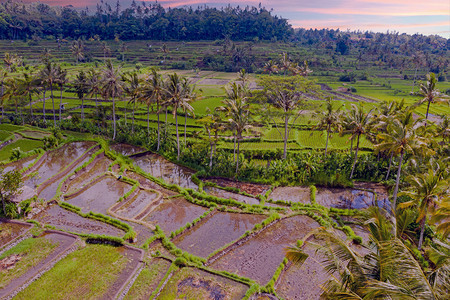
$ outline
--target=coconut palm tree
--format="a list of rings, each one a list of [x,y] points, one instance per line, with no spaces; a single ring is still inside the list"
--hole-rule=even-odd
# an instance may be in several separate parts
[[[211,171],[213,164],[213,159],[218,139],[218,133],[225,129],[222,119],[217,111],[212,112],[208,106],[206,110],[207,115],[202,119],[195,121],[198,123],[203,125],[208,135],[208,139],[210,144],[210,151],[209,170]]]
[[[8,74],[8,72],[4,69],[1,66],[0,68],[0,99],[2,99],[4,92],[5,79],[7,78]],[[1,106],[2,110],[2,120],[4,117],[4,108],[3,101]]]
[[[116,124],[115,103],[115,99],[123,93],[124,89],[124,83],[121,79],[120,68],[114,68],[113,64],[112,64],[111,60],[108,60],[103,71],[101,82],[102,82],[101,88],[102,92],[106,99],[110,98],[112,99],[113,109],[112,113],[113,117],[113,141],[116,136]]]
[[[438,163],[431,161],[429,167],[428,172],[415,175],[411,175],[406,178],[406,181],[410,184],[409,190],[400,192],[399,195],[405,195],[411,198],[412,200],[399,204],[399,208],[417,207],[419,214],[417,220],[420,225],[420,236],[418,246],[419,251],[422,248],[425,225],[429,216],[433,214],[441,202],[449,201],[450,197],[448,193],[449,182],[448,173],[445,179],[444,172]]]
[[[101,92],[101,83],[100,78],[101,80],[100,72],[93,68],[90,68],[87,74],[87,83],[86,81],[89,90],[88,95],[90,97],[94,97],[95,95],[95,104],[97,108],[98,106],[98,96]]]
[[[171,106],[172,108],[173,117],[175,118],[176,127],[177,149],[177,158],[179,161],[180,153],[180,149],[179,134],[177,112],[179,108],[188,110],[192,111],[193,109],[191,105],[189,104],[190,98],[188,97],[189,93],[188,84],[187,78],[181,77],[176,73],[169,75],[166,90],[169,98],[167,99],[166,104]]]
[[[65,85],[68,83],[67,70],[61,68],[61,66],[58,66],[57,75],[57,85],[59,86],[60,90],[60,95],[59,114],[59,122],[61,125],[62,115],[63,95],[63,90]]]
[[[244,131],[247,131],[252,128],[251,123],[251,112],[249,108],[250,106],[247,100],[247,94],[244,88],[236,83],[232,83],[232,85],[226,90],[227,94],[227,98],[222,101],[223,106],[217,108],[218,111],[223,111],[228,118],[227,122],[229,126],[227,128],[234,130],[235,141],[237,141],[236,171],[236,175],[239,170],[240,143],[242,139],[242,135]]]
[[[163,97],[166,93],[162,76],[153,67],[152,72],[148,79],[143,82],[142,84],[139,101],[144,102],[147,106],[147,131],[149,134],[149,125],[150,107],[152,103],[156,103],[157,125],[157,152],[160,148],[160,111]]]
[[[17,79],[18,80],[19,90],[17,91],[18,95],[25,96],[23,97],[28,98],[29,102],[30,114],[31,118],[33,116],[32,105],[32,95],[38,93],[38,91],[37,87],[39,80],[33,74],[29,73],[22,73],[22,77]]]
[[[4,102],[8,103],[14,102],[15,112],[16,115],[18,112],[18,107],[20,104],[20,99],[18,91],[20,90],[19,81],[14,78],[8,78],[6,82],[5,81],[6,89],[2,97],[2,102]],[[22,119],[22,123],[23,122],[22,113],[22,108],[20,111],[20,115]]]
[[[77,74],[72,84],[75,90],[78,97],[81,101],[81,116],[83,122],[84,120],[84,99],[89,90],[89,87],[87,81],[87,77],[83,70],[82,70],[77,73]]]
[[[122,61],[126,60],[125,59],[125,55],[128,50],[128,47],[127,46],[123,41],[120,46],[120,49],[119,49],[122,54]]]
[[[333,103],[329,97],[326,102],[326,109],[323,111],[316,111],[315,116],[319,118],[319,123],[312,127],[315,129],[324,130],[325,128],[327,136],[326,139],[325,156],[327,155],[328,143],[331,131],[333,130],[340,131],[342,130],[340,113],[340,109],[344,106],[343,105],[334,110]]]
[[[421,83],[420,86],[420,93],[424,98],[420,100],[416,105],[420,105],[426,102],[427,102],[427,108],[426,115],[425,119],[428,120],[429,110],[431,103],[448,102],[448,101],[447,97],[439,92],[440,91],[436,89],[436,84],[437,82],[436,77],[434,73],[430,73],[426,75],[427,79],[426,84]]]
[[[279,68],[277,64],[271,60],[267,61],[264,66],[264,71],[270,74],[271,76],[274,73],[278,73],[278,70]]]
[[[103,41],[101,44],[103,53],[104,55],[104,61],[106,61],[106,57],[107,53],[109,55],[111,51],[110,47],[108,46],[106,42]]]
[[[292,246],[286,249],[286,257],[296,264],[302,264],[308,257],[304,250],[308,246],[313,247],[322,259],[321,264],[326,272],[331,275],[329,280],[322,287],[324,291],[323,295],[327,299],[432,299],[438,300],[447,298],[448,286],[440,284],[447,281],[450,270],[449,264],[441,264],[434,271],[434,276],[427,277],[410,251],[396,235],[390,223],[383,215],[378,208],[373,207],[369,210],[370,218],[365,224],[370,233],[370,245],[363,245],[367,253],[363,255],[357,252],[335,232],[321,227],[307,234],[300,246]]]
[[[343,131],[351,134],[350,140],[356,138],[357,142],[354,159],[350,176],[350,180],[353,176],[356,164],[360,141],[361,136],[369,133],[371,128],[372,116],[373,109],[366,113],[363,108],[362,104],[360,102],[359,106],[352,104],[350,111],[346,115],[346,121],[348,129]]]
[[[72,43],[71,49],[72,53],[76,59],[76,63],[77,65],[80,60],[84,59],[84,44],[82,40],[80,38]]]
[[[124,78],[126,83],[125,87],[125,91],[128,95],[130,97],[129,104],[131,104],[133,108],[132,109],[132,132],[134,132],[135,112],[136,104],[140,96],[140,86],[142,81],[141,80],[136,72],[132,72],[125,75]]]
[[[393,212],[395,215],[396,209],[396,204],[400,179],[401,175],[403,159],[405,154],[410,153],[417,153],[420,151],[427,151],[427,139],[419,135],[418,132],[422,125],[421,120],[414,120],[412,110],[410,109],[406,111],[406,112],[391,120],[387,126],[387,129],[385,133],[379,133],[377,137],[380,143],[374,146],[377,151],[387,151],[391,152],[395,155],[400,155],[399,163],[397,171],[397,175],[396,182],[393,194]]]
[[[286,75],[286,72],[290,70],[292,67],[292,63],[289,59],[288,54],[285,52],[283,52],[281,56],[280,63],[279,61],[279,66],[278,68],[284,72],[284,75]]]
[[[53,108],[53,113],[54,125],[56,128],[56,120],[55,105],[54,100],[53,89],[55,85],[58,81],[58,68],[55,64],[51,63],[47,63],[41,71],[39,75],[41,79],[43,84],[50,89],[51,96]],[[44,112],[44,120],[45,118],[45,91],[44,93],[44,100],[43,98],[44,104],[43,102],[44,106],[43,108]]]
[[[183,80],[183,89],[185,90],[184,95],[184,99],[181,104],[180,106],[184,112],[185,116],[184,131],[184,143],[186,148],[187,142],[187,125],[188,113],[189,113],[194,117],[195,117],[194,113],[194,109],[191,105],[190,103],[194,102],[198,97],[196,93],[195,92],[195,85],[190,87],[188,79],[185,78],[185,80]]]

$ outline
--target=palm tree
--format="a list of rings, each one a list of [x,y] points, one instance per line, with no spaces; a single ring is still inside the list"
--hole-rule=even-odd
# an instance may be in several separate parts
[[[425,119],[428,120],[429,110],[431,103],[448,102],[448,98],[443,95],[436,88],[436,81],[437,83],[436,77],[434,73],[430,73],[426,75],[427,79],[427,80],[426,84],[420,84],[420,93],[424,98],[420,100],[417,104],[417,105],[421,105],[423,103],[427,102],[427,108],[426,115]]]
[[[190,112],[192,115],[192,117],[195,117],[194,112],[194,108],[189,104],[193,102],[197,99],[198,95],[194,92],[195,88],[195,84],[194,86],[190,86],[187,78],[186,77],[183,81],[184,96],[184,100],[182,102],[180,106],[184,112],[185,116],[184,131],[184,143],[186,148],[187,142],[187,123],[188,113]]]
[[[412,58],[412,62],[415,66],[415,73],[414,75],[412,88],[411,93],[411,95],[414,91],[415,81],[416,83],[417,72],[418,68],[423,65],[423,62],[424,58],[422,53],[415,53],[417,54],[413,54]]]
[[[193,110],[192,106],[189,105],[190,98],[188,97],[190,92],[188,88],[188,83],[187,78],[179,77],[177,73],[169,75],[166,89],[169,97],[166,102],[166,105],[172,106],[172,112],[175,119],[176,127],[177,149],[177,160],[179,160],[180,154],[180,148],[177,112],[178,108],[189,110]]]
[[[290,70],[292,66],[292,62],[290,61],[287,53],[283,52],[281,56],[280,62],[279,65],[279,69],[283,70],[284,74],[285,76],[286,74],[286,72]]]
[[[8,71],[11,72],[12,68],[12,67],[17,61],[17,57],[16,55],[12,55],[9,53],[5,53],[4,56],[3,61],[5,64]]]
[[[63,89],[65,85],[66,85],[68,81],[67,74],[67,70],[63,70],[59,65],[57,73],[58,73],[57,79],[57,83],[60,89],[60,96],[59,115],[59,121],[61,124],[61,117],[63,101]]]
[[[347,118],[346,120],[348,128],[350,128],[343,132],[347,132],[351,134],[351,139],[357,138],[357,143],[356,148],[353,165],[352,166],[352,170],[350,175],[350,179],[353,177],[354,171],[356,165],[361,135],[369,133],[372,119],[372,113],[373,109],[366,113],[365,113],[362,105],[361,102],[359,106],[352,104],[351,109],[346,116]]]
[[[100,78],[101,80],[100,73],[96,69],[92,68],[88,70],[87,79],[87,83],[86,81],[89,90],[88,95],[89,97],[93,97],[95,94],[95,104],[97,108],[98,106],[98,94],[101,93],[101,83]]]
[[[102,78],[101,83],[102,81],[101,91],[102,89],[104,95],[106,99],[112,98],[113,108],[112,115],[113,113],[113,141],[116,136],[116,125],[115,102],[115,98],[119,96],[123,93],[124,87],[124,83],[121,79],[120,72],[119,68],[115,69],[111,61],[112,60],[108,60],[103,71]]]
[[[6,77],[7,79],[8,73],[5,69],[4,69],[0,67],[0,87],[1,85],[0,92],[0,99],[3,99],[4,91],[4,86]],[[3,100],[1,105],[2,111],[2,120],[4,117],[4,109]]]
[[[430,166],[427,173],[408,176],[406,180],[410,185],[409,190],[400,192],[399,195],[405,195],[411,198],[413,200],[399,204],[399,208],[407,208],[413,206],[418,208],[419,214],[417,220],[420,225],[420,236],[418,245],[418,249],[421,250],[423,242],[423,238],[427,217],[433,214],[441,201],[444,201],[444,197],[447,202],[450,198],[447,192],[448,192],[449,182],[448,178],[444,178],[444,173],[437,162],[431,161]]]
[[[139,97],[140,97],[140,90],[141,80],[136,72],[133,72],[128,74],[124,76],[125,82],[128,83],[125,87],[125,92],[130,96],[129,105],[130,103],[133,107],[132,112],[132,132],[134,132],[135,113],[136,103],[137,102]]]
[[[271,60],[269,60],[264,66],[264,71],[270,74],[271,76],[274,73],[278,73],[278,65],[274,62]]]
[[[84,44],[82,40],[80,38],[72,43],[71,50],[76,59],[76,64],[78,64],[78,62],[84,58]]]
[[[442,118],[441,122],[440,122],[437,124],[436,133],[438,137],[442,137],[442,140],[445,144],[445,142],[450,140],[450,120],[448,115],[443,115]]]
[[[120,46],[120,51],[122,54],[122,61],[124,61],[125,57],[125,55],[128,49],[127,45],[123,42],[122,42]]]
[[[395,215],[396,209],[396,204],[399,185],[401,174],[403,160],[406,153],[416,153],[420,150],[426,150],[427,144],[427,140],[423,137],[417,134],[422,124],[420,120],[414,121],[412,110],[410,109],[396,118],[392,119],[387,126],[386,133],[380,133],[376,136],[381,142],[374,147],[379,151],[387,151],[391,152],[395,155],[400,155],[399,163],[397,173],[396,183],[393,194],[393,212]]]
[[[7,78],[9,79],[5,82],[6,86],[6,90],[3,95],[2,98],[2,102],[12,102],[14,101],[15,110],[15,114],[19,113],[18,112],[18,108],[20,100],[18,92],[20,90],[19,81],[14,78]],[[21,117],[22,119],[22,108],[20,111]]]
[[[409,250],[403,243],[401,239],[396,236],[391,224],[383,217],[383,213],[377,208],[373,207],[369,212],[371,218],[364,224],[370,233],[370,242],[369,246],[363,245],[368,254],[362,255],[352,249],[345,240],[341,239],[336,232],[320,227],[306,235],[300,247],[292,246],[286,249],[287,258],[296,264],[302,264],[308,257],[304,250],[308,246],[313,247],[322,259],[321,265],[331,277],[323,286],[325,299],[447,299],[447,286],[440,284],[447,281],[450,269],[448,264],[440,264],[434,271],[434,275],[427,278],[419,264]],[[315,238],[314,243],[311,238]]]
[[[244,88],[236,83],[232,83],[231,87],[227,91],[227,98],[222,101],[224,105],[216,109],[219,111],[223,111],[228,119],[229,128],[233,130],[234,132],[235,141],[237,141],[237,148],[236,171],[237,175],[239,168],[240,142],[242,139],[242,135],[244,131],[247,131],[252,128],[251,123],[251,114],[247,100],[246,92]]]
[[[152,72],[148,79],[144,81],[141,88],[139,101],[144,102],[147,106],[147,131],[149,134],[149,127],[150,107],[152,103],[156,103],[157,125],[157,151],[159,151],[160,147],[160,109],[162,102],[163,97],[165,93],[164,82],[162,77],[154,68],[150,71]]]
[[[33,116],[32,105],[32,95],[38,93],[37,87],[38,81],[39,80],[32,75],[33,74],[27,73],[22,73],[22,78],[17,78],[19,87],[18,95],[20,95],[25,97],[29,99],[29,104],[31,118]]]
[[[326,103],[326,107],[325,111],[317,111],[315,116],[319,117],[319,123],[312,127],[321,130],[325,129],[327,134],[326,140],[325,155],[326,157],[327,153],[328,143],[331,131],[333,130],[342,131],[340,119],[341,121],[340,113],[340,109],[344,106],[341,106],[334,110],[332,102],[330,98],[328,98]]]
[[[166,44],[164,43],[161,48],[162,53],[163,52],[164,61],[165,63],[166,57],[167,55],[170,51]]]
[[[55,106],[53,92],[53,88],[56,83],[57,85],[58,79],[58,69],[56,65],[52,63],[49,63],[45,65],[44,69],[41,70],[40,77],[44,85],[50,89],[52,102],[53,106],[53,113],[54,125],[56,128],[56,119]],[[45,90],[44,92],[44,100],[43,98],[44,104],[43,102],[44,106],[43,108],[44,112],[44,120],[45,118]]]
[[[213,161],[214,153],[216,149],[216,145],[218,140],[218,133],[225,129],[222,119],[217,111],[212,112],[207,106],[206,111],[207,115],[203,118],[197,121],[197,123],[203,124],[208,135],[210,146],[210,151],[209,170],[211,171],[213,165]]]
[[[106,42],[102,42],[101,44],[103,53],[104,55],[104,61],[106,61],[106,57],[107,53],[109,55],[111,51],[110,47],[108,46]]]
[[[83,122],[84,120],[84,98],[87,93],[89,90],[88,84],[87,83],[87,79],[86,75],[82,69],[81,71],[79,71],[75,78],[75,79],[72,84],[75,90],[78,97],[81,101],[81,116]]]
[[[51,56],[52,58],[51,50],[48,48],[44,48],[42,52],[41,53],[40,57],[42,62],[45,64],[49,63]]]

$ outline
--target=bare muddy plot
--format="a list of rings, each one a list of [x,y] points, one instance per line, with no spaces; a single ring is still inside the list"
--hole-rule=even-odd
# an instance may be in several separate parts
[[[193,228],[186,233],[173,240],[173,241],[178,247],[195,255],[200,256],[205,258],[214,251],[235,240],[244,234],[246,230],[251,230],[255,225],[263,221],[266,217],[261,215],[241,214],[218,212]]]
[[[107,235],[114,236],[123,236],[124,232],[117,228],[99,221],[82,217],[77,214],[73,213],[62,208],[57,205],[52,205],[34,217],[38,221],[43,224],[51,225],[57,228],[76,233],[91,234]]]
[[[285,299],[319,299],[322,292],[320,285],[326,282],[329,276],[320,263],[321,259],[315,254],[315,250],[308,246],[305,251],[309,256],[303,264],[302,266],[294,265],[291,264],[281,275],[276,286],[276,291],[278,295]]]
[[[212,274],[202,270],[186,267],[175,273],[169,280],[157,299],[174,299],[184,299],[189,300],[206,299],[221,300],[242,299],[246,292],[248,286],[223,277]]]
[[[152,293],[157,287],[160,282],[168,270],[172,262],[161,258],[152,258],[144,267],[128,292],[124,299],[136,299],[145,300],[149,299]]]
[[[74,170],[79,166],[82,166],[85,162],[89,161],[90,157],[94,152],[96,150],[90,150],[84,159],[77,163],[72,164],[72,165],[57,176],[58,178],[48,180],[47,182],[43,183],[43,188],[41,192],[39,193],[38,198],[45,199],[43,200],[49,201],[55,196],[59,185],[64,176],[68,174]]]
[[[114,144],[110,146],[111,149],[125,156],[129,156],[132,155],[146,151],[146,149],[139,147],[127,144],[121,143],[117,143],[119,144]]]
[[[284,248],[300,239],[312,229],[320,225],[307,216],[296,216],[284,219],[267,228],[241,245],[231,251],[226,255],[220,258],[211,265],[215,269],[228,271],[246,277],[253,279],[264,286],[270,280],[278,266],[282,261],[285,255]]]
[[[66,200],[68,202],[81,208],[84,213],[91,211],[106,214],[108,209],[113,205],[125,194],[132,188],[132,186],[117,179],[111,176],[107,176],[100,178],[78,193]]]
[[[162,178],[166,182],[170,184],[175,184],[185,188],[197,189],[199,187],[191,181],[191,177],[195,172],[187,168],[179,166],[169,161],[163,157],[156,154],[148,153],[146,154],[133,156],[131,157],[134,161],[136,165],[146,172],[157,178]]]
[[[269,199],[273,199],[275,201],[279,200],[300,203],[310,203],[310,188],[308,187],[278,187],[273,190],[274,191],[270,194]]]
[[[47,152],[46,157],[38,165],[33,167],[33,173],[35,170],[37,174],[26,180],[24,184],[33,188],[38,185],[42,183],[51,177],[55,175],[61,171],[80,157],[80,156],[96,143],[92,142],[75,142],[73,143],[67,144],[55,150]]]
[[[209,194],[222,198],[229,199],[237,200],[236,201],[252,205],[259,205],[260,203],[258,199],[239,194],[230,192],[214,187],[205,186],[203,190]]]
[[[78,237],[62,233],[48,231],[38,238],[28,238],[6,252],[1,256],[2,262],[13,259],[13,264],[10,264],[1,272],[0,279],[1,284],[0,297],[4,297],[10,294],[33,278],[44,270],[46,266],[70,249],[77,242]]]
[[[357,190],[345,188],[319,188],[317,193],[316,198],[317,203],[324,206],[348,209],[362,209],[371,206],[375,205],[375,198],[373,193],[367,191]]]
[[[176,194],[175,192],[165,189],[154,182],[136,173],[127,171],[126,176],[138,181],[141,186],[141,187],[145,188],[159,191],[168,196],[172,196]]]
[[[0,248],[1,248],[13,240],[17,238],[28,231],[32,226],[31,224],[22,224],[5,220],[0,219]]]
[[[4,171],[5,173],[10,171],[15,170],[19,171],[25,168],[26,168],[34,162],[36,158],[36,156],[35,155],[11,163],[4,165]]]
[[[139,215],[143,211],[150,205],[151,205],[154,200],[158,198],[159,195],[155,192],[144,190],[140,190],[137,195],[136,195],[130,199],[126,200],[115,212],[117,214],[125,218],[131,219]]]
[[[100,154],[95,158],[93,162],[84,169],[79,171],[77,174],[72,175],[69,179],[68,187],[64,188],[68,193],[72,193],[81,188],[87,184],[95,178],[103,174],[107,171],[109,166],[113,162],[108,158],[103,155],[105,154]]]
[[[190,203],[184,199],[180,198],[165,200],[155,209],[147,216],[142,220],[148,223],[153,223],[160,226],[161,228],[166,234],[176,230],[181,227],[185,225],[201,215],[208,210],[207,208],[195,205]]]
[[[262,194],[263,194],[271,187],[268,185],[266,185],[250,183],[235,181],[229,179],[221,178],[207,178],[206,180],[210,182],[216,183],[218,185],[222,187],[231,187],[240,189],[240,190],[255,196]]]
[[[19,132],[24,135],[26,137],[30,137],[34,139],[42,139],[46,137],[49,137],[51,134],[47,132],[38,131],[32,130],[23,130]]]

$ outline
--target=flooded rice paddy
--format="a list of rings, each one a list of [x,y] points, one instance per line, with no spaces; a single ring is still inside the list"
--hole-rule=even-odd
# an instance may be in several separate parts
[[[87,151],[94,146],[95,142],[74,142],[48,152],[37,161],[32,157],[6,165],[6,170],[28,168],[35,162],[26,175],[37,174],[26,178],[25,184],[31,187],[37,187],[38,196],[46,207],[32,218],[42,224],[55,229],[82,235],[90,234],[123,237],[125,232],[109,224],[80,216],[57,205],[45,202],[54,198],[60,185],[62,196],[55,200],[64,201],[81,208],[83,213],[94,212],[110,216],[130,225],[138,235],[133,246],[141,246],[155,234],[153,225],[159,225],[167,237],[204,214],[209,208],[188,202],[177,190],[169,190],[150,180],[152,176],[184,188],[198,189],[191,177],[195,171],[177,165],[156,154],[145,152],[145,149],[124,144],[115,144],[110,147],[122,155],[130,157],[146,174],[124,169],[111,158],[102,153],[96,157],[85,167],[75,173],[75,169],[89,161],[100,146]],[[179,250],[208,260],[206,265],[213,270],[230,272],[250,279],[263,286],[269,282],[285,256],[284,249],[303,237],[319,224],[308,216],[294,215],[287,205],[283,218],[241,240],[240,237],[268,217],[272,211],[265,210],[256,214],[220,211],[220,206],[201,220],[170,240]],[[175,257],[158,239],[151,244],[144,257],[141,251],[134,248],[120,247],[116,249],[120,255],[121,267],[109,280],[100,298],[114,298],[123,287],[121,283],[130,282],[123,295],[125,299],[147,299],[153,294],[158,299],[242,299],[250,286],[194,267],[170,268]],[[306,252],[311,255],[301,267],[288,264],[275,285],[277,295],[285,299],[319,299],[321,292],[320,286],[328,278],[313,251],[307,247]],[[317,204],[329,207],[363,209],[374,205],[389,208],[388,192],[381,185],[357,183],[353,189],[318,188],[316,198]],[[260,203],[256,196],[264,194],[272,187],[218,178],[206,179],[222,187],[237,188],[255,197],[246,196],[215,187],[205,187],[204,191],[209,194],[251,205]],[[267,199],[310,204],[310,187],[275,187]],[[24,235],[31,226],[8,223],[0,221],[0,248],[15,239]],[[350,217],[341,217],[366,243],[369,239],[368,232],[355,224]],[[119,176],[136,180],[139,184],[138,188],[132,191],[132,185]],[[363,255],[366,248],[351,243],[352,248]],[[262,294],[253,299],[277,299],[274,295]],[[76,289],[70,295],[79,297],[83,291]],[[344,232],[338,232],[339,236],[346,238]],[[267,203],[271,208],[278,205]],[[95,249],[91,244],[86,249]],[[133,277],[134,281],[127,281]]]

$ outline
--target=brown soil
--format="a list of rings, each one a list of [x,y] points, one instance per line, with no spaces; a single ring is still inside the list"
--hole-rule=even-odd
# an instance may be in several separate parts
[[[76,233],[91,234],[107,235],[116,236],[123,236],[124,232],[117,228],[99,221],[82,217],[77,214],[73,213],[62,208],[57,205],[52,205],[34,217],[38,221],[44,224],[48,224],[56,227],[56,228],[65,230]]]
[[[228,84],[229,80],[219,79],[208,78],[204,78],[204,79],[197,83],[200,85],[224,85]]]
[[[195,205],[190,203],[184,199],[180,198],[166,200],[154,210],[147,216],[142,220],[149,223],[153,223],[160,226],[163,231],[167,234],[174,231],[190,222],[201,215],[208,210],[207,208]]]
[[[258,199],[239,194],[226,191],[218,188],[212,187],[206,186],[208,187],[204,187],[204,191],[210,194],[221,198],[230,199],[236,200],[236,201],[244,203],[253,205],[257,205],[261,203],[259,201]]]
[[[159,191],[168,196],[172,196],[176,194],[175,192],[165,189],[154,182],[136,173],[127,171],[126,176],[138,181],[141,187],[148,189],[151,189]]]
[[[310,203],[310,188],[308,187],[278,187],[273,190],[274,191],[270,194],[269,199],[273,199],[274,201],[279,200],[287,201],[291,202]]]
[[[16,238],[23,234],[30,229],[32,225],[31,224],[29,225],[14,223],[3,220],[0,219],[0,248],[2,247]]]
[[[210,182],[216,183],[218,185],[224,187],[231,187],[240,189],[240,190],[252,195],[256,196],[262,194],[263,194],[271,187],[268,185],[264,185],[234,181],[229,179],[219,178],[207,178],[206,180]]]
[[[14,268],[16,263],[22,258],[20,255],[12,255],[8,257],[3,258],[5,259],[0,260],[0,272],[10,270]]]
[[[134,161],[136,165],[142,168],[142,170],[148,173],[157,178],[162,178],[166,182],[170,184],[176,184],[182,187],[187,188],[197,189],[198,187],[192,181],[190,176],[196,172],[189,169],[175,164],[169,161],[163,157],[156,154],[149,153],[147,154],[139,155],[131,157]]]
[[[5,173],[10,171],[15,170],[19,171],[27,167],[32,163],[33,163],[36,158],[36,156],[31,156],[17,161],[15,162],[4,165],[4,171]]]
[[[115,212],[122,217],[126,218],[131,219],[137,216],[141,212],[154,200],[158,197],[157,193],[144,190],[140,190],[137,195],[136,195],[122,204]]]
[[[142,152],[147,151],[143,148],[127,144],[121,143],[117,143],[119,144],[114,144],[110,146],[111,149],[125,156],[127,156]]]
[[[319,226],[315,221],[306,216],[295,216],[284,219],[267,228],[243,244],[229,252],[228,254],[215,261],[211,266],[219,270],[225,270],[246,277],[253,279],[264,286],[271,278],[277,268],[284,258],[284,248],[300,239],[312,229]]]
[[[239,214],[227,213],[219,212],[210,217],[207,217],[206,221],[202,222],[186,233],[173,240],[173,241],[178,247],[195,255],[207,258],[206,257],[217,249],[237,239],[248,230],[252,229],[254,225],[260,223],[266,217],[261,215]]]
[[[111,176],[106,176],[94,182],[85,189],[81,191],[74,196],[66,200],[70,203],[80,207],[84,213],[91,211],[106,214],[108,209],[113,205],[125,194],[132,188],[129,184],[123,182]]]

